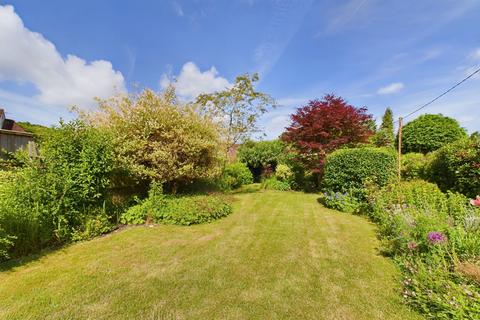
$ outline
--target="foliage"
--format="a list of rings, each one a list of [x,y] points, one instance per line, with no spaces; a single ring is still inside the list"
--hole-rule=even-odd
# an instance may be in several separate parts
[[[293,173],[290,167],[284,164],[278,164],[275,171],[275,176],[278,180],[286,182],[290,182],[291,181],[293,177]]]
[[[29,253],[55,243],[60,243],[71,240],[75,231],[83,229],[86,217],[105,205],[107,188],[110,184],[110,177],[114,168],[114,158],[111,140],[109,136],[79,121],[75,121],[67,124],[62,123],[40,146],[40,157],[31,159],[27,158],[23,159],[24,167],[9,174],[8,180],[0,183],[0,225],[8,235],[14,236],[14,245],[11,251],[18,255]]]
[[[111,217],[109,217],[104,211],[103,213],[91,214],[86,217],[82,223],[80,228],[75,230],[72,234],[72,240],[75,241],[88,240],[101,235],[109,232],[113,230],[114,226],[111,221]]]
[[[384,186],[395,179],[396,171],[396,155],[394,151],[388,148],[361,147],[363,148],[342,149],[335,151],[328,156],[326,161],[325,170],[322,182],[322,186],[326,191],[339,192],[348,192],[353,193],[358,197],[362,198],[365,185],[369,183],[379,186]]]
[[[282,181],[277,179],[277,178],[273,176],[265,179],[262,182],[261,188],[264,189],[271,190],[286,191],[291,190],[291,188],[290,184],[286,181]]]
[[[372,138],[374,143],[378,147],[393,147],[394,145],[395,138],[393,120],[393,114],[392,110],[388,107],[385,112],[382,118],[382,123],[379,129]]]
[[[225,197],[221,196],[209,195],[174,196],[162,194],[161,188],[154,184],[149,192],[149,197],[124,213],[120,220],[122,223],[133,224],[140,224],[145,222],[149,219],[157,223],[183,225],[190,225],[194,224],[207,223],[229,215],[232,210]]]
[[[474,319],[480,310],[480,284],[468,277],[459,266],[468,263],[480,273],[480,265],[477,264],[480,257],[480,209],[470,205],[467,198],[457,193],[442,193],[435,184],[417,180],[389,186],[380,190],[371,189],[369,195],[370,209],[369,214],[378,223],[384,250],[393,255],[404,271],[403,294],[406,301],[432,319],[444,319],[457,318]]]
[[[154,180],[159,182],[188,183],[196,179],[211,178],[217,175],[219,170],[219,163],[218,152],[219,140],[216,128],[207,118],[199,116],[192,108],[180,104],[176,99],[173,89],[169,88],[161,94],[157,94],[150,90],[145,90],[139,94],[128,96],[122,95],[106,100],[99,100],[100,111],[82,115],[97,126],[112,134],[119,166],[126,169],[139,180]]]
[[[424,178],[426,174],[426,167],[428,163],[428,159],[424,154],[420,153],[408,153],[401,156],[401,164],[402,162],[401,173],[402,179],[407,180],[412,180],[417,179]]]
[[[19,125],[28,132],[33,134],[36,140],[41,142],[42,141],[46,140],[49,136],[53,134],[54,130],[57,130],[53,127],[47,127],[42,125],[34,124],[33,124],[29,122],[18,122]]]
[[[226,144],[226,153],[235,145],[242,142],[246,139],[254,132],[258,131],[257,124],[258,118],[267,111],[269,106],[276,107],[276,102],[270,96],[255,89],[255,83],[260,79],[256,73],[252,75],[246,74],[237,76],[235,82],[230,88],[226,88],[222,91],[209,94],[202,94],[197,97],[196,103],[200,108],[202,113],[214,118],[215,119],[221,119],[220,124],[223,129],[224,140]]]
[[[447,145],[436,151],[433,155],[428,167],[428,179],[437,183],[442,190],[452,190],[460,192],[468,196],[473,197],[480,194],[480,138],[475,138],[468,139],[462,139]]]
[[[436,150],[449,143],[467,137],[465,130],[461,128],[458,122],[454,119],[438,114],[425,114],[420,116],[416,119],[406,124],[403,129],[402,140],[402,152],[405,153],[414,152],[427,153]]]
[[[9,253],[8,255],[9,250],[14,244],[13,240],[15,240],[15,237],[10,235],[6,234],[5,230],[3,230],[0,226],[0,261],[4,260],[9,259]]]
[[[253,183],[253,176],[248,167],[244,164],[240,162],[235,163],[231,163],[226,165],[225,167],[219,183],[222,190],[231,190],[236,189],[244,185]]]
[[[252,141],[247,141],[239,147],[237,156],[239,161],[246,164],[253,172],[257,179],[266,167],[276,167],[278,163],[282,162],[285,158],[285,146],[283,142],[279,140],[273,140],[271,141],[260,141],[256,142]]]
[[[372,116],[366,113],[366,108],[357,108],[349,104],[340,97],[332,95],[327,95],[321,100],[315,100],[311,101],[305,106],[297,109],[296,113],[291,116],[291,124],[286,130],[282,137],[285,142],[289,143],[295,148],[299,155],[300,160],[304,163],[307,169],[318,172],[322,171],[326,155],[342,146],[350,146],[366,142],[373,132],[368,126],[368,122],[372,119]]]
[[[328,208],[338,210],[342,212],[351,213],[359,213],[362,206],[362,202],[357,199],[356,195],[351,194],[348,192],[340,193],[342,192],[335,192],[329,191],[331,192],[324,192],[319,199],[320,202]]]

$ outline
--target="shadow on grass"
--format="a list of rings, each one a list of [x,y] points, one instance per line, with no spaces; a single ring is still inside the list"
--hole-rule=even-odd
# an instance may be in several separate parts
[[[70,245],[68,243],[63,245],[59,245],[50,247],[43,249],[39,252],[33,253],[23,256],[14,258],[0,263],[0,272],[7,272],[11,270],[16,268],[41,259],[49,254],[54,252],[61,251]]]

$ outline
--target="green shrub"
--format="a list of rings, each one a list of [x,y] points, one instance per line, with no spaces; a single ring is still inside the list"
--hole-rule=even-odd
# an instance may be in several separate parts
[[[197,195],[193,196],[174,197],[172,196],[165,198],[161,205],[157,207],[153,211],[153,218],[155,222],[168,224],[187,225],[206,223],[213,221],[226,216],[230,214],[232,210],[230,205],[221,196],[205,195]]]
[[[220,185],[223,190],[230,190],[238,188],[244,185],[253,183],[253,176],[248,167],[242,163],[239,162],[235,163],[227,164],[220,179]]]
[[[362,206],[362,202],[353,195],[347,192],[342,193],[338,192],[324,192],[319,199],[321,203],[325,205],[326,207],[348,213],[359,213]]]
[[[275,168],[279,162],[283,162],[286,156],[284,151],[285,145],[281,140],[273,140],[271,141],[262,141],[256,142],[252,141],[248,141],[241,145],[238,150],[237,157],[239,161],[247,165],[253,172],[255,181],[259,181],[260,178],[264,170],[268,167]]]
[[[123,214],[120,221],[126,224],[140,224],[145,223],[147,219],[157,223],[181,225],[190,225],[210,222],[229,215],[232,211],[231,207],[224,196],[216,195],[195,195],[183,196],[163,195],[160,187],[156,184],[152,184],[148,198],[136,205],[132,207]]]
[[[367,182],[372,183],[378,186],[383,186],[395,179],[396,173],[396,154],[392,149],[383,148],[365,147],[363,148],[342,149],[334,152],[327,156],[323,179],[322,186],[326,191],[337,192],[352,192],[357,193],[360,198],[362,197],[362,192]]]
[[[93,212],[100,212],[105,203],[107,189],[110,183],[110,177],[114,167],[113,147],[107,135],[80,122],[76,121],[66,124],[61,124],[40,146],[40,157],[22,159],[24,167],[10,173],[7,181],[0,183],[0,225],[7,234],[15,237],[11,251],[16,256],[36,251],[52,244],[65,242],[71,240],[75,231],[84,228],[84,224]]]
[[[15,237],[7,234],[6,233],[0,226],[0,261],[9,259],[9,255],[8,253],[10,249],[14,244],[13,240],[15,240]]]
[[[426,154],[426,153],[434,151],[447,144],[462,138],[466,138],[467,135],[464,129],[460,127],[459,123],[454,119],[438,114],[426,114],[420,116],[416,119],[406,124],[403,129],[402,144],[402,153],[418,152]]]
[[[110,220],[111,218],[105,213],[101,213],[97,214],[92,214],[84,218],[84,222],[82,223],[81,227],[76,230],[72,233],[72,240],[75,241],[88,240],[101,235],[109,232],[113,230],[114,226]]]
[[[293,177],[293,173],[291,169],[287,165],[283,164],[278,164],[275,171],[275,175],[278,180],[286,182],[290,182],[291,181]]]
[[[462,139],[447,145],[436,151],[432,156],[433,158],[429,164],[427,172],[429,180],[436,182],[443,191],[450,190],[460,192],[470,197],[474,197],[480,193],[480,139],[475,137],[470,139]]]
[[[271,177],[264,179],[262,182],[261,188],[263,189],[274,190],[283,191],[287,191],[291,190],[290,184],[288,182],[279,180],[275,177]]]
[[[411,180],[423,178],[425,177],[425,170],[428,162],[427,158],[424,154],[420,153],[408,153],[401,156],[401,160],[402,164],[401,173],[402,179],[407,180]]]

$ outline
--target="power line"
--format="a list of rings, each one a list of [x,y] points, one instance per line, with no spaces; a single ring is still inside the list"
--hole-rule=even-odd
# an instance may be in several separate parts
[[[424,108],[433,103],[453,90],[474,76],[475,74],[480,73],[480,67],[473,72],[450,88],[438,96],[421,106],[416,109],[403,117],[403,119],[404,119],[410,116]],[[394,122],[398,122],[398,119],[397,121]]]

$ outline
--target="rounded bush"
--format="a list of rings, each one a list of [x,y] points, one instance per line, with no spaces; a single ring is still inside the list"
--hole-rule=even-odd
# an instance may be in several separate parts
[[[402,164],[401,175],[403,179],[408,180],[412,180],[422,178],[425,176],[425,168],[428,162],[427,158],[424,154],[420,153],[409,153],[402,155],[401,160]]]
[[[464,194],[470,197],[474,197],[480,194],[480,139],[474,137],[470,139],[463,139],[447,145],[435,152],[427,170],[429,180],[437,183],[442,190],[453,190]]]
[[[279,164],[276,168],[275,175],[278,180],[287,182],[291,180],[293,176],[293,173],[291,169],[287,165],[283,164]]]
[[[251,172],[247,166],[242,163],[238,162],[234,163],[228,164],[225,168],[220,182],[222,189],[228,190],[235,189],[247,184],[253,183],[253,176]]]
[[[405,125],[403,129],[402,146],[402,153],[417,152],[426,154],[426,153],[434,151],[447,144],[468,136],[465,131],[456,120],[439,114],[427,114],[421,116]]]
[[[334,152],[327,156],[322,185],[326,191],[341,192],[351,192],[354,190],[363,190],[366,182],[373,183],[379,186],[383,186],[395,179],[396,173],[396,155],[393,150],[386,148],[365,147],[365,148],[342,149]]]

